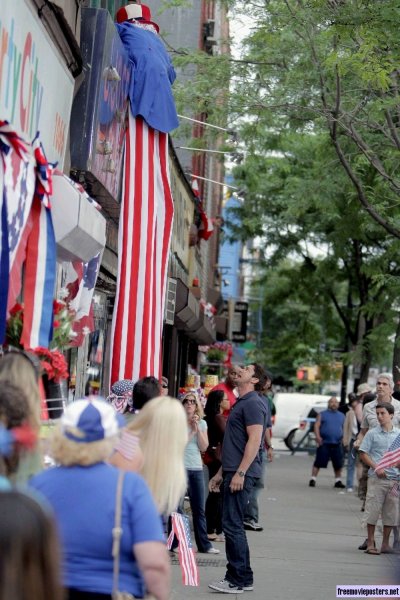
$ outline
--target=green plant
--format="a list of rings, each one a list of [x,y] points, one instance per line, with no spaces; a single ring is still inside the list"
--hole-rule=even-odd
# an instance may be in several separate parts
[[[65,302],[57,300],[53,300],[53,334],[52,339],[49,345],[49,349],[64,350],[69,348],[72,341],[76,334],[73,330],[73,322],[75,318],[75,311],[71,310]],[[9,310],[9,318],[7,319],[6,338],[7,343],[17,348],[21,348],[21,343],[20,341],[22,333],[24,320],[24,304],[17,303]]]
[[[209,348],[209,349],[206,356],[208,361],[211,362],[219,362],[223,361],[225,357],[225,353],[224,351],[217,348]]]

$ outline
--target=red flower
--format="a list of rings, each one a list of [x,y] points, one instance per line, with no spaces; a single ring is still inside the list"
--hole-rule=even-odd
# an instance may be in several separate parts
[[[49,379],[53,379],[56,383],[63,379],[67,379],[69,375],[67,362],[64,356],[60,351],[54,350],[49,350],[48,348],[38,347],[32,350],[39,358],[41,361],[41,365],[43,370]]]
[[[57,300],[54,300],[53,303],[53,308],[54,314],[56,314],[63,310],[65,308],[66,304]]]
[[[10,316],[14,316],[18,314],[19,313],[23,312],[24,308],[24,307],[22,304],[18,303],[16,303],[10,310],[9,312]]]
[[[60,326],[60,321],[56,320],[53,321],[53,326],[56,328]]]

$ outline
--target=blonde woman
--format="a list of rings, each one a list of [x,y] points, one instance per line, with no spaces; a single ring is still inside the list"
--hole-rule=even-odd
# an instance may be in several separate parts
[[[189,440],[185,450],[184,460],[188,479],[188,492],[192,513],[194,531],[198,552],[212,554],[218,554],[219,550],[213,547],[207,535],[207,529],[205,513],[205,486],[201,453],[206,451],[209,444],[207,430],[207,423],[203,418],[204,412],[197,393],[194,389],[193,391],[189,391],[183,396],[182,401],[183,408],[185,409],[189,436]]]
[[[183,457],[188,438],[185,413],[179,401],[167,396],[161,396],[147,402],[140,411],[129,423],[123,432],[121,440],[116,446],[114,454],[110,459],[111,463],[125,470],[140,472],[148,484],[160,514],[167,515],[176,509],[186,489],[186,475]]]
[[[28,401],[29,410],[27,420],[32,429],[39,437],[41,406],[41,401],[39,388],[40,368],[40,361],[34,354],[16,349],[8,352],[0,357],[0,386],[7,382],[18,387],[22,390]],[[43,468],[43,456],[38,443],[35,449],[31,452],[21,457],[18,469],[13,478],[16,483],[26,483],[28,479]]]

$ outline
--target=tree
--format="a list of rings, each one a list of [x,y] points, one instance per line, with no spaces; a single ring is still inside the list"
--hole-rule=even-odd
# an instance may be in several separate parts
[[[262,124],[274,130],[288,128],[311,132],[326,131],[342,167],[353,186],[356,198],[371,217],[393,236],[400,238],[399,215],[392,212],[393,201],[398,202],[400,187],[397,174],[399,144],[400,106],[398,87],[399,42],[395,25],[400,16],[400,6],[392,0],[380,2],[349,0],[342,2],[328,2],[320,0],[272,0],[262,4],[252,3],[256,26],[246,43],[247,69],[242,63],[239,78],[232,101],[232,110],[238,114],[245,113],[258,127]],[[379,185],[371,192],[363,172],[370,169],[375,173]],[[246,79],[246,98],[238,92],[243,84]]]
[[[248,194],[239,210],[241,224],[234,232],[244,238],[260,236],[264,259],[265,321],[264,354],[271,367],[288,369],[288,358],[294,367],[298,361],[326,362],[329,352],[331,361],[337,358],[339,348],[346,362],[352,362],[358,374],[356,381],[366,381],[371,362],[387,360],[392,347],[387,334],[395,329],[396,310],[392,307],[400,289],[397,282],[399,268],[396,258],[400,242],[382,234],[381,228],[369,219],[352,199],[352,186],[341,169],[326,134],[289,133],[266,137],[264,147],[260,145],[261,135],[257,136],[258,150],[251,149],[244,165],[236,169],[236,180],[247,187]],[[280,153],[268,154],[267,148],[280,147]],[[387,286],[384,279],[390,274],[393,286]],[[318,350],[324,346],[323,356]]]
[[[227,0],[233,14],[245,13],[250,22],[250,32],[240,57],[195,55],[203,75],[189,87],[192,107],[197,100],[214,123],[229,121],[239,126],[245,162],[235,170],[235,177],[245,199],[240,211],[243,226],[235,233],[243,239],[258,237],[265,241],[266,293],[266,309],[271,311],[271,279],[278,293],[280,279],[292,264],[292,277],[302,271],[298,284],[318,291],[317,300],[308,297],[307,302],[318,302],[327,310],[334,307],[341,330],[341,347],[348,348],[347,358],[359,366],[361,380],[365,379],[369,365],[392,349],[393,333],[397,330],[395,349],[399,353],[399,308],[395,300],[398,295],[400,220],[399,206],[400,184],[398,173],[400,142],[399,60],[400,48],[397,26],[400,15],[400,4],[392,0],[257,0],[251,1]],[[223,107],[214,102],[218,81],[231,76],[231,93]],[[178,60],[189,63],[192,58],[183,51]],[[316,341],[308,335],[308,352]],[[300,302],[296,309],[301,317]]]
[[[274,219],[280,238],[275,243],[277,256],[287,253],[288,241],[301,257],[304,252],[300,244],[326,244],[331,254],[316,268],[310,255],[304,258],[325,277],[333,265],[339,269],[333,283],[347,279],[347,294],[337,295],[334,284],[326,293],[338,312],[352,356],[360,365],[360,378],[365,379],[374,353],[388,346],[388,331],[394,332],[396,285],[389,291],[385,281],[398,278],[399,188],[396,173],[399,155],[398,36],[391,19],[398,19],[400,8],[395,2],[371,2],[271,1],[262,5],[252,4],[255,27],[247,42],[246,60],[252,65],[252,72],[241,67],[242,76],[246,79],[246,98],[237,93],[232,105],[237,114],[244,111],[247,116],[242,131],[249,149],[246,162],[235,172],[241,187],[247,190],[242,211],[245,235],[264,235],[270,240]],[[277,179],[267,167],[282,153]],[[301,163],[304,169],[295,173],[287,164]],[[320,153],[310,152],[315,139],[319,139]],[[366,211],[362,216],[357,209],[360,205]],[[312,178],[306,176],[305,168],[314,174]],[[317,224],[310,227],[310,218]]]

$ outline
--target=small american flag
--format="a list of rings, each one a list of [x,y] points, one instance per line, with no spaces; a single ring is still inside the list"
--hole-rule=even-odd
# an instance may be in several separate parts
[[[199,576],[197,564],[195,558],[191,540],[191,536],[188,516],[175,512],[171,514],[172,530],[167,542],[167,548],[171,549],[173,541],[175,535],[179,541],[178,554],[182,572],[182,580],[184,585],[189,586],[199,586]]]
[[[400,492],[399,483],[397,482],[395,483],[394,483],[389,493],[390,496],[399,498],[400,496]]]
[[[379,461],[376,466],[375,471],[380,470],[391,467],[395,467],[396,465],[400,463],[400,433],[392,443]]]

